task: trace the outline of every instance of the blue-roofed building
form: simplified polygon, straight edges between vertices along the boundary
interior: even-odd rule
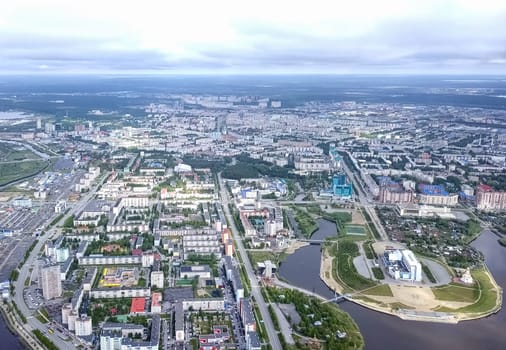
[[[335,174],[332,179],[332,192],[334,196],[339,197],[345,199],[347,199],[351,198],[353,193],[352,184],[347,182],[346,175],[341,173],[339,174]]]
[[[420,184],[418,188],[420,192],[421,193],[425,195],[431,195],[448,196],[449,194],[444,187],[445,186],[440,185],[436,185]]]

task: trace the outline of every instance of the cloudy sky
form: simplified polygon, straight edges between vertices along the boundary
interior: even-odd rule
[[[186,0],[99,0],[6,0],[0,2],[0,73],[243,73],[429,73],[506,74],[506,0],[340,0],[328,1],[318,0],[292,1],[278,0],[233,1],[209,0],[196,1]]]

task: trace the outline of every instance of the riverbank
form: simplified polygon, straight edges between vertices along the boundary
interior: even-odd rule
[[[481,279],[483,286],[477,285],[480,289],[478,299],[466,302],[451,300],[445,300],[437,299],[430,287],[395,284],[379,284],[382,288],[379,293],[373,288],[353,293],[346,299],[359,305],[378,312],[396,316],[402,319],[430,322],[445,323],[457,323],[464,320],[473,320],[483,318],[498,312],[502,305],[502,288],[498,285],[486,267],[483,271],[487,280]],[[321,255],[320,272],[320,279],[331,289],[343,295],[344,286],[335,280],[333,272],[334,259],[324,247]],[[480,306],[487,303],[486,297],[488,292],[493,292],[496,296],[495,305],[482,312],[452,312],[449,310],[472,310],[475,305]],[[482,288],[487,288],[482,294]]]
[[[1,316],[10,332],[15,335],[17,340],[22,344],[25,349],[44,350],[44,347],[38,343],[32,335],[26,329],[20,322],[16,316],[6,303],[2,303],[0,306],[0,310]]]
[[[283,250],[284,253],[288,255],[292,254],[297,250],[306,246],[310,244],[307,242],[303,242],[295,240],[293,240],[289,243],[288,247]]]

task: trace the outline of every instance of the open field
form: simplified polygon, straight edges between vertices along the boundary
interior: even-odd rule
[[[437,310],[441,311],[463,313],[487,313],[492,311],[498,307],[497,303],[499,299],[498,296],[498,292],[499,292],[491,280],[487,272],[483,269],[477,269],[471,272],[471,274],[476,282],[474,286],[469,288],[463,289],[456,293],[458,291],[454,288],[440,292],[440,297],[445,298],[453,295],[457,298],[471,300],[472,304],[458,308],[454,308],[442,307]]]
[[[328,249],[330,255],[334,256],[333,263],[333,269],[332,269],[334,280],[342,282],[344,289],[350,291],[360,291],[375,286],[376,282],[362,276],[358,273],[353,263],[353,258],[359,255],[357,243],[345,240],[341,240],[338,244],[332,244]]]
[[[266,260],[270,260],[274,263],[278,263],[278,262],[283,260],[286,256],[286,254],[282,253],[276,253],[269,251],[256,251],[250,250],[249,252],[248,250],[248,255],[253,266],[255,267],[258,262],[263,262]]]
[[[36,160],[40,159],[40,157],[28,149],[19,145],[16,145],[3,142],[0,142],[0,162],[8,162],[21,161],[29,159]]]
[[[40,160],[34,160],[0,164],[0,185],[6,184],[10,182],[27,176],[34,175],[43,169],[48,165],[47,161],[39,159]]]
[[[379,285],[374,287],[367,290],[363,292],[364,295],[368,295],[385,296],[393,296],[390,286],[387,284],[381,284]]]
[[[457,301],[457,300],[465,302],[473,303],[479,299],[480,293],[479,289],[475,287],[460,286],[460,285],[451,284],[445,286],[433,288],[433,292],[436,298],[437,299],[442,300]]]

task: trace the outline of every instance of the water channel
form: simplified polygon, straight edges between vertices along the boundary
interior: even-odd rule
[[[364,337],[367,349],[389,349],[432,350],[443,349],[447,350],[456,349],[462,350],[473,349],[502,350],[506,349],[506,312],[502,311],[487,318],[473,321],[465,321],[455,325],[425,322],[405,321],[397,317],[373,311],[349,302],[340,303],[341,308],[349,313],[357,323]],[[314,245],[309,245],[298,250],[284,261],[279,268],[279,274],[289,282],[295,285],[315,292],[323,296],[331,298],[334,293],[320,280],[320,246]],[[498,237],[491,232],[487,231],[471,244],[483,252],[488,266],[500,286],[504,289],[506,285],[506,249],[497,243]],[[335,224],[329,221],[322,219],[318,221],[319,229],[314,235],[314,239],[323,239],[337,234]]]

